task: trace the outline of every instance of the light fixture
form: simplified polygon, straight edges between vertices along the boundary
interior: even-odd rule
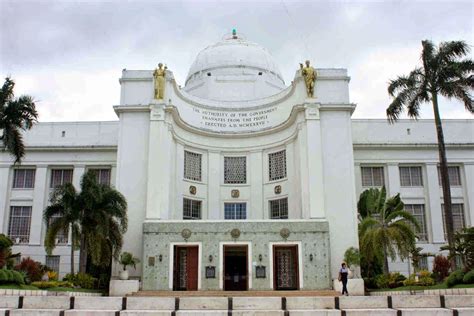
[[[162,262],[163,257],[162,256],[160,253],[159,257],[159,261]]]
[[[313,254],[310,254],[309,257],[310,261],[313,261]]]
[[[262,254],[259,254],[259,258],[258,256],[260,263],[262,260]]]
[[[210,263],[211,261],[212,263],[213,258],[212,254],[211,256],[210,254],[208,258]]]

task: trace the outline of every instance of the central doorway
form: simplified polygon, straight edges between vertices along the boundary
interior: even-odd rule
[[[278,246],[274,245],[273,248],[273,269],[274,273],[273,277],[275,290],[297,290],[299,287],[298,255],[298,245]]]
[[[242,245],[234,246],[224,245],[224,290],[229,291],[244,291],[248,290],[248,269],[247,265],[248,259],[248,245]]]
[[[174,246],[174,256],[173,279],[173,290],[178,291],[194,291],[198,289],[198,246]]]

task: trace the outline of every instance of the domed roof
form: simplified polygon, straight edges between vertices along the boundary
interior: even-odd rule
[[[222,40],[202,50],[197,56],[189,71],[186,81],[184,90],[192,94],[205,98],[219,100],[232,100],[255,99],[270,96],[284,89],[284,81],[280,72],[271,54],[264,48],[256,43],[250,42],[238,36],[234,32],[232,36]],[[239,92],[234,91],[225,84],[218,84],[224,82],[238,82],[239,87]]]

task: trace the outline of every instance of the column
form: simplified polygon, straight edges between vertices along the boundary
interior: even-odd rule
[[[208,186],[207,190],[208,210],[208,219],[224,219],[220,217],[221,212],[220,197],[220,184],[221,174],[220,170],[221,165],[220,158],[221,154],[217,151],[208,151],[208,162],[207,166],[208,172]]]
[[[9,182],[9,177],[10,165],[0,165],[0,232],[7,234],[8,232],[8,227],[6,221],[9,215],[9,209],[7,209],[8,204],[7,197],[8,199],[9,186],[10,180]]]
[[[474,162],[464,163],[465,179],[467,180],[463,182],[465,192],[464,193],[464,206],[466,226],[474,226]]]
[[[80,184],[83,176],[85,172],[85,165],[75,165],[74,167],[73,174],[73,178],[72,183],[78,192],[80,189]]]
[[[302,172],[307,172],[308,176],[308,181],[310,218],[325,218],[325,211],[324,180],[322,148],[321,133],[321,127],[319,117],[319,107],[315,104],[308,104],[305,112],[306,122],[306,135],[307,157],[308,161],[307,170]]]
[[[150,116],[150,122],[148,154],[147,189],[147,196],[146,219],[168,219],[170,216],[170,195],[171,175],[175,172],[172,168],[172,154],[174,151],[172,138],[164,119],[164,105],[155,105]]]
[[[398,164],[394,163],[388,163],[387,168],[387,180],[386,178],[385,184],[387,187],[387,196],[393,196],[399,193],[400,191],[400,177],[399,168]]]
[[[33,196],[32,214],[31,217],[30,234],[29,245],[38,245],[42,244],[43,211],[47,204],[48,203],[47,198],[49,195],[49,188],[47,178],[47,173],[48,169],[46,165],[37,165],[35,173],[35,180]]]
[[[249,173],[250,189],[250,204],[247,210],[247,219],[264,219],[269,217],[264,215],[264,200],[263,185],[264,181],[263,176],[263,156],[262,151],[256,151],[250,153],[249,157],[250,163]]]
[[[441,207],[441,203],[440,188],[439,184],[438,177],[437,163],[427,163],[426,167],[427,173],[427,179],[428,201],[430,214],[431,222],[432,233],[433,243],[444,243],[445,241],[444,237],[443,222]]]

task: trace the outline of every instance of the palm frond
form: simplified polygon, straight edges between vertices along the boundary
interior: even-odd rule
[[[467,55],[470,49],[466,42],[462,41],[450,41],[446,42],[442,42],[439,46],[437,59],[438,59],[440,63],[448,63],[456,59]]]

